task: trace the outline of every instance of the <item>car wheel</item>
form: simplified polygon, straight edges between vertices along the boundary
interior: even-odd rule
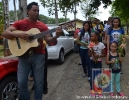
[[[62,50],[60,50],[59,57],[57,61],[58,64],[63,64],[64,62],[64,51]]]
[[[8,77],[3,80],[2,81],[0,85],[0,100],[20,100],[18,92],[18,88],[17,77],[13,76],[10,76]]]

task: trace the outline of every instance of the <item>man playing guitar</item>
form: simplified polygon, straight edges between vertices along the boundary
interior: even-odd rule
[[[30,70],[31,66],[32,67],[34,80],[34,85],[35,91],[34,96],[35,100],[42,100],[43,88],[44,64],[45,58],[44,53],[45,55],[45,50],[42,48],[44,47],[43,42],[43,38],[40,38],[39,40],[38,38],[39,46],[34,48],[30,48],[26,53],[20,56],[19,55],[18,71],[17,75],[18,79],[18,84],[20,96],[20,100],[30,100],[30,95],[29,95],[27,83],[28,83],[28,77]],[[36,28],[40,30],[40,32],[42,32],[48,30],[48,27],[43,23],[37,20],[39,16],[39,8],[38,3],[34,2],[31,2],[31,3],[27,5],[27,11],[28,17],[27,19],[23,19],[14,23],[14,24],[5,30],[3,34],[4,37],[10,40],[14,40],[12,39],[17,38],[24,40],[28,40],[28,39],[30,35],[25,32],[29,30],[32,28]],[[54,41],[61,35],[62,31],[62,29],[61,28],[57,28],[56,31],[56,36],[54,37],[52,37],[49,35],[44,36],[45,41],[49,44],[50,43]],[[18,34],[14,33],[15,30],[19,30],[23,31]],[[15,45],[14,46],[15,48]]]

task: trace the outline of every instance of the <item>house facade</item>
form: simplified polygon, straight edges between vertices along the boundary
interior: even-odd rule
[[[77,29],[75,28],[80,28],[81,30],[82,26],[82,25],[84,21],[79,19],[74,19],[76,20],[72,20],[67,22],[60,23],[59,26],[64,29],[68,31],[75,31]]]

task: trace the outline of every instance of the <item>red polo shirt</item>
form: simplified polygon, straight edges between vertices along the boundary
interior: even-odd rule
[[[25,19],[15,22],[12,26],[16,28],[17,30],[26,31],[30,30],[32,28],[36,28],[40,30],[40,32],[42,32],[48,30],[48,27],[43,23],[39,21],[34,23],[30,22],[28,19]],[[43,49],[44,47],[42,39],[40,42],[40,46],[33,49],[34,51],[34,52],[38,53],[45,54],[45,50]]]

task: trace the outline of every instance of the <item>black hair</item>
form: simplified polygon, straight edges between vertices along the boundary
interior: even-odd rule
[[[99,36],[100,38],[99,32],[95,30],[93,30],[91,34],[93,34],[94,33],[98,38],[98,42],[99,40]]]
[[[108,20],[108,21],[112,21],[113,17],[109,17]]]
[[[37,2],[32,2],[27,5],[27,10],[30,10],[31,9],[33,5],[38,6],[39,6]]]
[[[85,32],[84,25],[87,23],[89,27],[88,32],[91,37],[91,26],[89,22],[90,21],[85,21],[83,24],[83,26],[80,38],[83,36],[84,36]]]
[[[97,20],[99,19],[95,18],[93,18]]]
[[[105,19],[103,23],[106,24],[107,22]]]
[[[90,28],[93,29],[92,21],[89,21],[90,25]]]
[[[118,26],[121,27],[121,21],[119,17],[114,17],[112,20],[112,29],[114,26],[113,27],[113,22],[116,18],[117,20],[118,18],[119,24]]]
[[[101,20],[100,24],[104,27],[104,24]]]
[[[118,43],[116,41],[112,41],[111,43],[110,41],[110,47],[112,43],[113,45],[113,43],[117,45],[118,48]]]

